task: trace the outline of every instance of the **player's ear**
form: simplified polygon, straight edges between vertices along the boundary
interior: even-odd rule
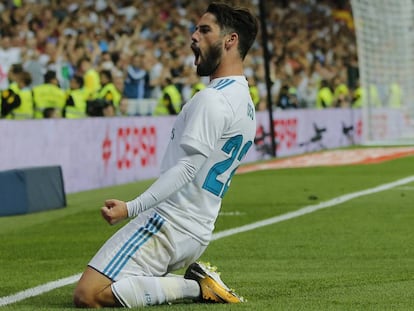
[[[227,34],[225,41],[225,48],[228,49],[232,46],[237,42],[238,37],[237,33],[232,33],[228,35]]]

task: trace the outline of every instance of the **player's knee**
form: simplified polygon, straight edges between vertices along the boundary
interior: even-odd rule
[[[73,298],[73,302],[76,307],[79,308],[95,308],[100,307],[99,303],[96,300],[94,293],[81,286],[77,286],[74,292]]]

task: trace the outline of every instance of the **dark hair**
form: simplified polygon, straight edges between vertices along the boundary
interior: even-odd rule
[[[244,8],[234,8],[224,3],[212,2],[205,11],[212,14],[216,17],[217,23],[225,34],[232,32],[236,32],[239,36],[239,52],[242,59],[244,59],[252,45],[256,37],[258,30],[258,23],[256,18],[250,12],[250,11]]]
[[[75,74],[77,75],[74,75],[72,79],[75,80],[79,87],[80,88],[82,88],[84,85],[84,80],[82,76]]]
[[[51,107],[48,107],[44,109],[42,115],[43,113],[43,118],[49,119],[47,118],[52,118],[53,115],[55,111],[55,108]]]
[[[23,72],[23,65],[20,63],[14,63],[16,64],[12,64],[9,70],[11,72],[17,74],[15,73],[19,73]]]
[[[44,81],[45,83],[49,83],[53,80],[57,78],[56,76],[56,72],[51,70],[48,70],[44,75]]]
[[[21,74],[21,78],[23,82],[26,86],[29,86],[32,82],[32,78],[30,73],[26,71],[23,71],[19,74]]]
[[[108,80],[112,81],[112,74],[110,70],[103,69],[105,70],[101,70],[100,74],[105,76]]]
[[[82,56],[84,57],[81,57],[78,61],[76,65],[77,65],[77,69],[78,68],[85,62],[91,63],[91,59],[87,56]]]

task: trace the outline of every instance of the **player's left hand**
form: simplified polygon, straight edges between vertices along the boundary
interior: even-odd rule
[[[113,225],[117,223],[122,220],[126,219],[128,217],[128,213],[127,209],[126,202],[119,200],[114,199],[110,199],[105,201],[105,205],[101,208],[101,213],[103,217],[109,224]]]

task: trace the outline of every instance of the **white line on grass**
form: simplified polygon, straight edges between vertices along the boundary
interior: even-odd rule
[[[391,189],[395,187],[414,182],[414,176],[410,176],[396,181],[361,191],[346,194],[318,204],[307,206],[295,211],[261,221],[260,221],[236,228],[223,231],[213,234],[212,240],[216,240],[239,233],[245,232],[266,226],[294,218],[308,214],[324,208],[331,207],[345,202],[355,198]],[[16,293],[12,295],[3,297],[0,298],[0,307],[21,301],[30,297],[37,296],[58,288],[75,283],[79,280],[81,274],[77,274],[72,276],[54,281]]]
[[[72,284],[78,281],[81,275],[82,274],[77,274],[72,276],[54,281],[22,291],[17,293],[13,295],[2,297],[0,299],[0,306],[4,306],[10,304],[21,301],[30,297],[37,296],[55,289],[68,285]]]
[[[391,189],[395,187],[407,184],[414,181],[414,175],[406,178],[365,190],[347,194],[343,195],[327,201],[321,202],[319,204],[311,205],[302,208],[298,210],[260,221],[246,225],[240,227],[219,232],[213,235],[213,240],[248,231],[287,220],[307,214],[311,213],[315,211],[340,204],[355,198],[379,192]]]

